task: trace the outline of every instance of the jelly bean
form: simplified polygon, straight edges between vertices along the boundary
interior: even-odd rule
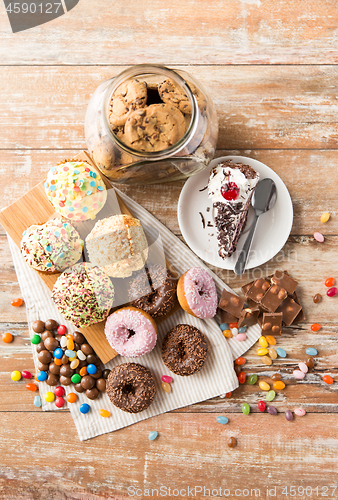
[[[69,339],[68,341],[67,339],[67,349],[72,350],[74,349],[74,343],[73,339]]]
[[[298,408],[294,410],[295,415],[300,416],[305,416],[306,412],[305,410],[301,408]]]
[[[164,374],[161,378],[162,381],[166,383],[170,383],[168,384],[172,383],[173,380],[171,376],[165,375]]]
[[[259,339],[259,344],[264,348],[266,348],[268,346],[268,342],[265,336],[261,336]]]
[[[247,328],[245,325],[244,327],[240,327],[238,330],[238,333],[245,333],[247,329]]]
[[[270,390],[267,394],[266,397],[266,401],[270,402],[274,400],[276,396],[276,394],[274,390]]]
[[[272,359],[276,359],[278,355],[277,354],[276,350],[273,348],[269,348],[269,354]]]
[[[229,399],[230,397],[231,399],[232,393],[233,392],[229,392],[225,394],[225,397]]]
[[[250,407],[248,403],[244,403],[242,406],[242,410],[243,414],[248,415],[250,412]]]
[[[82,377],[86,375],[87,375],[87,367],[85,366],[81,368],[79,372],[80,376]]]
[[[277,381],[281,380],[281,375],[278,373],[276,373],[272,375],[271,378],[273,381]]]
[[[258,408],[260,412],[264,412],[266,408],[266,405],[264,401],[260,400],[258,403]]]
[[[63,349],[64,348],[67,346],[67,338],[64,336],[62,336],[60,340],[60,345]]]
[[[82,352],[84,351],[78,350],[77,353],[77,357],[82,361],[86,360],[86,355]]]
[[[57,359],[61,359],[63,355],[64,354],[62,349],[60,348],[56,348],[53,353],[55,358]]]
[[[218,416],[216,419],[218,423],[223,424],[227,424],[229,421],[227,417],[223,416]]]
[[[245,341],[247,337],[245,333],[240,333],[242,334],[239,334],[235,337],[237,341]]]
[[[308,371],[308,365],[307,367],[306,363],[302,362],[301,361],[298,365],[301,371],[305,373],[309,372]]]
[[[278,347],[277,349],[276,347],[276,351],[278,355],[279,356],[283,358],[285,358],[287,355],[286,351],[282,348]]]
[[[262,356],[261,361],[262,359],[262,361],[265,365],[270,366],[272,365],[272,361],[270,357],[268,356]]]
[[[55,405],[59,408],[63,407],[65,403],[65,401],[63,397],[57,397],[55,400]]]
[[[14,338],[12,334],[8,332],[7,332],[3,334],[2,335],[2,341],[5,343],[10,343],[12,342]]]
[[[330,218],[330,213],[326,212],[327,213],[323,213],[321,216],[320,220],[322,223],[326,223]]]
[[[11,303],[11,305],[15,307],[19,307],[23,304],[23,300],[20,298],[16,298],[18,299],[13,299]]]
[[[241,371],[238,375],[238,380],[240,384],[244,384],[246,380],[246,373],[242,371],[242,373]]]
[[[275,337],[271,336],[272,335],[268,335],[265,337],[269,345],[274,345],[276,344],[276,340]]]
[[[75,384],[80,383],[81,379],[81,376],[78,374],[74,374],[73,376],[72,374],[71,380],[73,384]]]
[[[227,330],[223,331],[223,333],[224,337],[228,338],[232,338],[233,336],[232,332],[230,331],[232,330]]]
[[[228,446],[229,448],[233,448],[236,447],[237,443],[237,441],[235,437],[230,437],[228,441]]]
[[[321,325],[319,324],[312,324],[311,326],[311,330],[315,332],[319,331],[321,329]]]
[[[148,436],[149,441],[152,441],[156,439],[158,435],[158,432],[156,431],[151,431]]]
[[[74,393],[69,393],[66,398],[69,403],[75,403],[77,400],[77,395]]]
[[[97,368],[94,364],[91,364],[87,365],[87,372],[91,375],[96,374],[97,370]]]
[[[286,410],[285,412],[285,416],[286,420],[291,421],[293,420],[293,412],[292,414],[291,410]]]
[[[315,294],[313,298],[313,302],[316,304],[320,302],[322,299],[322,295],[318,293],[316,294]]]
[[[278,412],[276,407],[272,406],[268,406],[267,409],[267,410],[269,414],[274,416],[277,415]]]
[[[167,393],[170,393],[171,391],[171,385],[169,383],[163,382],[162,381],[161,387],[162,385],[162,389]]]
[[[242,357],[238,357],[240,358],[235,359],[235,361],[234,361],[236,365],[244,365],[246,362],[247,361],[246,358]]]
[[[21,372],[21,376],[26,379],[29,379],[33,377],[33,375],[31,374],[32,373],[26,370],[25,370]]]
[[[45,393],[44,398],[46,401],[47,402],[53,402],[55,400],[55,396],[53,392],[48,391],[48,392]]]
[[[41,339],[40,335],[36,334],[34,334],[31,338],[30,340],[32,344],[36,345],[40,343],[41,341]]]
[[[111,413],[107,410],[103,409],[100,409],[99,412],[100,416],[104,418],[106,418],[110,417]]]
[[[328,375],[324,375],[323,378],[323,380],[325,383],[330,385],[333,384],[333,379],[332,377]]]
[[[70,364],[70,368],[72,369],[76,369],[78,366],[80,362],[78,359],[74,359]]]
[[[305,375],[305,373],[303,371],[299,370],[295,370],[294,369],[293,374],[297,380],[298,378],[299,380],[304,379]]]
[[[40,407],[42,406],[42,402],[40,396],[35,396],[34,399],[34,404],[36,407]]]
[[[37,388],[36,384],[32,383],[26,384],[25,388],[31,391],[34,392],[38,389]]]
[[[79,409],[82,414],[87,414],[90,410],[91,408],[89,404],[85,403],[81,404],[81,405]]]
[[[233,334],[233,336],[237,336],[239,332],[237,328],[234,328],[231,330]]]
[[[259,384],[260,389],[262,389],[264,391],[268,391],[270,390],[270,386],[267,382],[263,381],[260,381]]]
[[[64,396],[65,392],[65,389],[61,386],[57,386],[56,388],[55,386],[54,392],[57,397],[61,397]]]
[[[46,380],[48,375],[46,371],[42,371],[38,372],[36,376],[37,380],[41,382]]]
[[[220,328],[223,332],[225,330],[229,330],[229,325],[227,323],[224,323],[220,324]]]
[[[306,350],[306,354],[310,355],[311,356],[315,356],[319,353],[318,352],[315,348],[307,348]]]
[[[19,381],[21,379],[21,375],[20,371],[19,371],[16,370],[11,373],[11,379],[14,381]]]
[[[64,325],[59,325],[57,329],[57,333],[60,335],[65,335],[67,331],[67,327]]]
[[[253,374],[249,376],[248,380],[248,384],[251,385],[255,385],[257,383],[258,377],[256,374]]]
[[[237,328],[238,328],[238,322],[234,322],[236,323],[230,323],[229,325],[230,329]]]
[[[267,351],[269,350],[265,348],[261,348],[257,350],[257,355],[262,356],[263,356],[267,355],[269,351]]]
[[[335,278],[332,277],[327,279],[326,278],[325,285],[328,289],[329,288],[333,287],[335,284]]]
[[[324,242],[325,238],[324,237],[321,233],[317,232],[315,232],[314,235],[313,234],[315,240],[319,242]]]
[[[57,366],[61,366],[63,364],[61,359],[54,358],[53,362],[54,360],[54,362]]]
[[[333,287],[329,289],[328,289],[326,293],[328,297],[335,297],[333,296],[337,295],[338,291],[337,287]]]
[[[283,390],[285,387],[285,383],[281,381],[277,381],[273,383],[273,388],[276,390]]]
[[[70,350],[66,350],[65,353],[65,355],[69,358],[75,358],[76,353],[74,351]]]

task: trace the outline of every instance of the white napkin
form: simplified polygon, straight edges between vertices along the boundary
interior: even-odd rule
[[[78,397],[77,402],[68,405],[76,426],[81,441],[116,430],[156,415],[221,395],[238,388],[238,380],[233,367],[233,360],[243,354],[256,342],[260,335],[260,328],[256,325],[247,329],[247,339],[243,342],[238,342],[235,338],[225,339],[215,319],[199,320],[179,310],[158,326],[158,341],[154,351],[140,358],[132,359],[118,356],[104,366],[110,369],[119,364],[126,362],[137,362],[150,369],[156,381],[157,394],[154,401],[149,408],[137,414],[129,414],[115,407],[110,401],[106,393],[101,394],[98,399],[91,401],[83,394],[76,393]],[[181,377],[170,373],[162,361],[161,352],[162,339],[169,330],[179,323],[194,325],[207,336],[209,343],[209,356],[202,370],[189,377]],[[15,243],[8,237],[14,263],[23,298],[25,302],[31,337],[34,333],[31,326],[36,319],[46,320],[52,318],[67,326],[69,333],[75,331],[75,327],[61,316],[50,297],[51,293],[35,271],[28,267]],[[194,253],[153,216],[142,207],[120,191],[116,190],[131,211],[147,228],[147,232],[155,241],[160,233],[167,259],[181,275],[191,267],[200,267],[208,269]],[[47,403],[44,399],[44,394],[48,391],[54,391],[44,382],[40,382],[39,387],[43,410],[56,410],[54,403]],[[166,374],[173,377],[171,394],[166,393],[161,387],[161,376]],[[219,298],[224,288],[231,290],[222,280],[209,270],[215,282]],[[86,414],[80,413],[79,408],[83,402],[90,404],[91,410]],[[99,409],[108,409],[112,416],[106,418],[100,417]],[[35,347],[33,345],[33,357],[36,368],[38,362]],[[65,388],[67,393],[75,391],[72,385]]]

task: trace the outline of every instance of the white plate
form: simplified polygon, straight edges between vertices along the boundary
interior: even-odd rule
[[[276,255],[284,246],[291,231],[293,220],[293,209],[290,195],[284,183],[274,171],[264,164],[254,159],[240,156],[225,156],[213,160],[207,168],[198,174],[189,178],[182,189],[178,204],[178,221],[183,237],[191,249],[204,261],[219,268],[233,270],[239,254],[253,221],[254,210],[250,207],[246,226],[239,240],[236,252],[230,257],[223,259],[218,255],[218,245],[216,228],[207,226],[208,222],[214,225],[212,201],[208,197],[208,190],[204,189],[207,185],[211,169],[219,163],[229,160],[250,165],[260,174],[260,178],[270,178],[275,182],[277,189],[277,198],[274,208],[262,215],[259,219],[252,244],[246,268],[250,269],[262,265]],[[203,226],[201,213],[205,221],[205,229]]]

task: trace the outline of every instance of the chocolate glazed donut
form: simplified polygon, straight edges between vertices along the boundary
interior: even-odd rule
[[[156,393],[155,382],[152,374],[149,369],[135,363],[124,363],[113,368],[109,374],[106,385],[106,392],[111,402],[120,409],[126,412],[133,413],[137,413],[148,408],[154,399]]]
[[[155,264],[147,267],[141,272],[137,274],[135,278],[131,281],[128,292],[131,306],[135,307],[144,311],[154,318],[158,318],[166,315],[172,310],[175,304],[176,298],[177,279],[171,271],[159,265]],[[149,287],[151,291],[149,294]]]
[[[200,370],[203,366],[207,358],[208,348],[208,344],[205,335],[196,328],[192,326],[183,324],[179,324],[169,331],[164,339],[162,346],[162,356],[164,364],[175,374],[183,376],[188,376]]]

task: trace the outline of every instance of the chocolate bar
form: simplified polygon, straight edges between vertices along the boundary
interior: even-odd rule
[[[276,312],[282,313],[283,315],[283,322],[286,326],[290,326],[294,321],[295,320],[302,309],[301,305],[296,302],[292,297],[288,296],[281,304],[278,308]]]
[[[266,334],[277,335],[281,335],[282,329],[282,327],[283,313],[264,313],[261,327],[262,329],[262,333]]]
[[[279,286],[283,288],[291,295],[294,293],[296,288],[298,284],[298,282],[292,278],[290,276],[287,271],[281,271],[277,270],[272,277],[271,280],[272,283]]]
[[[279,286],[275,285],[272,285],[269,289],[264,296],[261,301],[262,306],[263,306],[271,312],[275,312],[276,310],[282,302],[286,299],[287,295],[287,291],[283,288]]]
[[[238,319],[239,318],[245,302],[245,299],[233,294],[225,289],[224,289],[222,293],[221,298],[219,304],[219,308],[225,311],[234,316]]]
[[[306,319],[305,314],[303,309],[301,309],[299,313],[294,320],[292,324],[294,324],[305,320]],[[294,292],[291,297],[294,299],[297,304],[301,306],[299,299],[296,293],[297,292]]]
[[[270,283],[266,280],[262,278],[258,278],[260,279],[255,280],[251,287],[250,288],[247,293],[247,297],[258,303],[262,300],[267,291],[268,291],[270,287]]]
[[[228,324],[232,323],[236,323],[238,322],[238,318],[234,316],[223,310],[220,310],[221,323],[226,323]]]
[[[238,323],[238,328],[246,326],[248,327],[253,325],[257,323],[258,317],[261,311],[258,307],[254,307],[256,308],[247,308],[243,309],[239,318]]]

